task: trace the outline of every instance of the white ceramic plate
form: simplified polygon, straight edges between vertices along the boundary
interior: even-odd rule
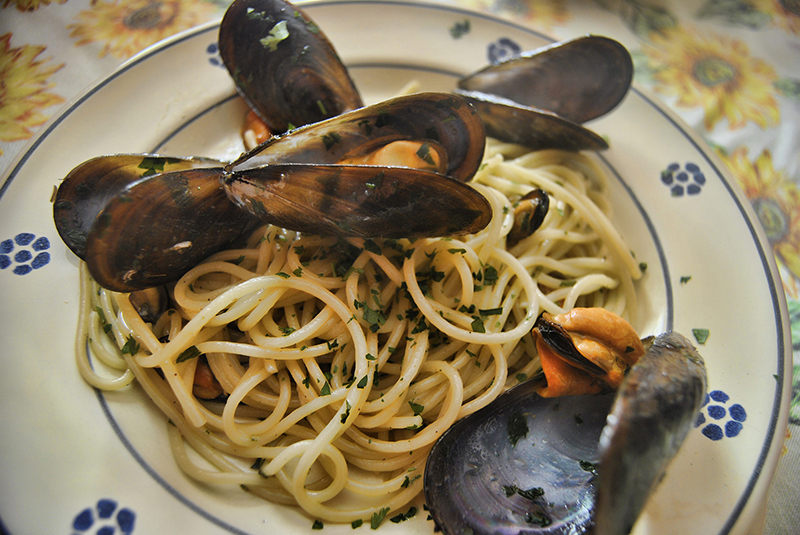
[[[77,259],[62,245],[53,225],[50,198],[56,183],[75,165],[95,155],[119,152],[153,152],[233,158],[242,150],[238,135],[243,109],[216,51],[216,25],[205,25],[147,50],[67,107],[26,150],[0,185],[0,286],[2,293],[3,372],[0,381],[0,453],[0,523],[11,533],[309,533],[313,522],[293,508],[271,505],[239,491],[218,492],[193,483],[179,472],[168,452],[163,419],[136,389],[111,395],[95,392],[80,379],[74,364],[73,338],[78,304]],[[647,95],[634,88],[618,109],[590,126],[610,140],[611,148],[600,156],[611,174],[617,224],[647,270],[641,288],[640,332],[708,330],[709,337],[699,348],[707,360],[710,396],[684,446],[637,525],[636,533],[743,533],[758,514],[782,444],[788,400],[789,329],[782,292],[769,247],[744,197],[699,140]],[[328,2],[304,6],[333,42],[369,103],[395,94],[412,78],[427,90],[452,90],[456,77],[486,65],[490,55],[514,45],[530,50],[550,40],[519,25],[450,7],[399,2]],[[433,533],[433,524],[422,514],[402,524],[384,523],[383,532]],[[328,526],[324,532],[351,533],[351,526]]]

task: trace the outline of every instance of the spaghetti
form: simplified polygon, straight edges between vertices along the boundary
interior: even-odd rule
[[[489,200],[494,214],[489,225],[477,235],[415,240],[369,240],[303,235],[269,225],[256,231],[244,248],[219,252],[184,275],[171,289],[172,307],[151,324],[143,321],[126,295],[99,289],[82,269],[82,311],[77,343],[79,370],[87,382],[100,389],[121,389],[135,380],[169,420],[169,440],[177,463],[188,476],[210,485],[238,485],[270,501],[299,505],[310,517],[330,522],[351,522],[403,509],[421,493],[426,454],[436,439],[456,420],[485,406],[508,387],[537,374],[540,368],[530,330],[541,311],[559,313],[577,306],[603,307],[630,319],[636,309],[634,281],[641,275],[638,264],[610,221],[605,176],[591,155],[551,150],[537,152],[489,140],[484,163],[472,183]],[[506,248],[516,200],[536,187],[550,195],[550,209],[540,229]],[[211,401],[196,396],[195,379],[204,370],[210,370],[220,395]],[[93,371],[86,340],[93,356],[115,374]]]

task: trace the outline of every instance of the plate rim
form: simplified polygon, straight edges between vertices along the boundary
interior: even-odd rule
[[[743,517],[743,513],[754,505],[754,497],[760,505],[766,505],[766,492],[777,468],[781,440],[788,426],[788,406],[791,392],[790,383],[793,360],[790,326],[787,303],[775,257],[765,233],[750,203],[728,169],[706,141],[685,122],[677,113],[658,101],[651,91],[634,82],[630,88],[685,137],[721,179],[726,190],[744,220],[760,258],[770,295],[774,315],[778,358],[778,372],[769,423],[755,466],[741,495],[730,512],[721,533],[729,533]],[[14,180],[44,140],[52,134],[62,122],[101,89],[135,66],[163,50],[216,29],[221,22],[219,18],[182,31],[147,47],[122,63],[115,69],[91,83],[68,102],[64,104],[16,156],[4,171],[0,191],[0,204]],[[295,3],[306,11],[319,7],[349,5],[388,5],[436,10],[478,18],[506,26],[549,42],[557,41],[553,37],[529,27],[495,15],[460,6],[416,0],[302,0]],[[227,524],[223,528],[236,533],[245,533]],[[763,485],[765,491],[756,497],[753,492]],[[97,393],[104,411],[108,410],[102,400],[102,393]],[[0,528],[5,529],[1,515]]]

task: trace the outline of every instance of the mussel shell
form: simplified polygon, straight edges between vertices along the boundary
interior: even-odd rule
[[[575,526],[590,527],[595,497],[596,474],[589,468],[599,461],[598,440],[613,399],[613,394],[596,395],[587,404],[587,397],[542,398],[535,391],[542,383],[532,379],[513,388],[489,405],[456,423],[437,441],[429,455],[424,477],[425,500],[438,526],[448,535],[464,533],[503,535],[522,534],[570,534],[583,532]],[[543,492],[539,498],[525,497],[514,490],[528,491],[539,488]]]
[[[631,368],[608,416],[608,422],[600,437],[601,475],[599,480],[595,535],[609,535],[629,532],[645,503],[653,485],[660,480],[669,462],[678,450],[693,424],[706,393],[707,382],[704,362],[690,341],[679,333],[671,332],[657,336],[644,358]]]
[[[340,115],[333,118],[293,130],[286,134],[271,139],[247,153],[227,167],[235,172],[276,163],[336,163],[346,159],[365,155],[393,141],[408,140],[433,143],[441,152],[443,167],[440,172],[456,179],[464,181],[471,179],[481,163],[485,146],[485,132],[481,119],[464,98],[453,94],[430,92],[398,97]]]
[[[487,225],[491,217],[491,209],[485,198],[473,188],[462,182],[434,172],[402,167],[296,164],[274,164],[232,173],[226,179],[226,191],[235,203],[264,221],[291,229],[318,234],[340,234],[352,236],[393,238],[446,235],[475,232]]]
[[[572,40],[543,47],[486,67],[460,80],[457,87],[465,90],[482,92],[507,98],[523,105],[548,111],[575,122],[582,123],[605,114],[615,107],[627,93],[631,83],[633,72],[633,64],[630,55],[623,45],[607,37],[589,35]]]
[[[53,209],[54,221],[58,232],[65,244],[80,258],[85,258],[87,235],[97,215],[111,199],[120,193],[128,186],[144,177],[158,173],[202,167],[220,167],[221,162],[205,158],[179,158],[167,157],[155,154],[119,154],[93,158],[82,163],[71,170],[59,186],[54,200]]]
[[[219,28],[219,47],[221,56],[235,83],[238,91],[273,133],[282,133],[291,127],[316,122],[363,105],[356,87],[328,39],[316,24],[300,8],[281,0],[235,0],[226,11]]]
[[[435,443],[428,457],[424,479],[426,502],[437,525],[447,534],[461,533],[486,534],[570,534],[591,531],[595,535],[618,535],[629,532],[651,492],[688,433],[706,394],[706,374],[703,360],[689,341],[678,333],[667,333],[657,336],[643,357],[633,366],[614,396],[610,394],[543,398],[536,393],[541,379],[533,379],[511,389],[482,409],[456,423]],[[542,494],[529,491],[541,487]]]
[[[255,228],[257,220],[230,202],[225,193],[220,179],[222,168],[204,168],[157,174],[143,178],[127,187],[107,203],[97,216],[88,234],[86,248],[86,261],[92,276],[100,285],[112,290],[126,292],[159,285],[176,280],[186,271],[214,252],[218,251]]]
[[[585,150],[604,150],[608,148],[606,140],[594,132],[565,118],[545,110],[528,107],[494,95],[473,91],[456,90],[458,94],[466,98],[473,106],[483,120],[487,135],[501,140],[526,146],[534,150],[547,149],[559,149],[576,151]]]

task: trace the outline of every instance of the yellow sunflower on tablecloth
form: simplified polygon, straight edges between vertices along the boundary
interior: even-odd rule
[[[783,173],[774,168],[770,151],[765,149],[753,162],[748,158],[747,149],[742,146],[729,155],[723,155],[723,159],[729,167],[750,201],[759,220],[764,228],[778,260],[782,262],[791,273],[800,278],[800,188]]]
[[[11,48],[11,32],[0,36],[0,112],[0,141],[9,142],[24,140],[32,136],[32,129],[41,125],[48,120],[48,116],[40,112],[42,109],[64,102],[62,97],[48,91],[54,84],[49,81],[50,76],[61,68],[64,64],[56,65],[48,64],[49,60],[38,58],[46,47],[29,45]]]
[[[208,3],[189,0],[171,0],[155,1],[151,0],[111,1],[105,2],[101,1],[92,4],[90,9],[82,11],[77,16],[77,22],[68,26],[71,31],[70,36],[77,39],[76,45],[99,43],[103,46],[98,56],[103,57],[108,54],[121,59],[127,58],[148,46],[174,34],[210,20],[219,14],[218,8]]]
[[[753,7],[760,12],[769,14],[774,25],[788,32],[796,35],[800,35],[800,3],[796,0],[753,0]]]
[[[524,21],[528,24],[542,30],[547,30],[556,25],[565,23],[569,18],[569,12],[566,3],[561,0],[541,0],[537,1],[521,0],[461,0],[460,4],[467,7],[487,12],[508,18],[515,21]]]
[[[704,113],[704,126],[710,130],[721,120],[727,119],[730,129],[740,128],[750,120],[763,128],[779,123],[779,110],[773,85],[778,76],[773,67],[761,59],[752,57],[745,42],[707,31],[678,26],[651,34],[652,44],[643,44],[643,50],[654,72],[655,91],[676,96],[678,105],[688,107],[702,106]]]
[[[51,0],[4,0],[2,8],[6,8],[10,5],[15,4],[18,10],[23,11],[34,11],[40,7],[40,5],[48,5],[52,3]],[[61,4],[65,3],[68,0],[56,0],[56,3]]]

